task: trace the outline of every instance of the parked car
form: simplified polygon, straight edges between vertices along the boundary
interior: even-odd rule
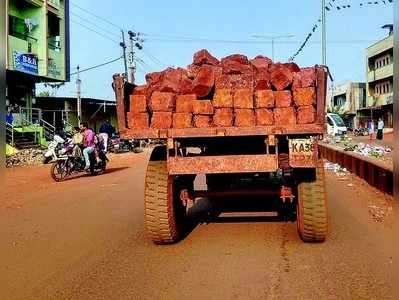
[[[327,113],[326,117],[327,129],[327,134],[335,136],[340,135],[344,135],[346,134],[348,130],[343,120],[338,114],[334,113]]]

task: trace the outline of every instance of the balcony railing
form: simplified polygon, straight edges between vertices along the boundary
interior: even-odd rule
[[[32,42],[37,43],[38,41],[39,40],[25,33],[23,33],[15,31],[10,31],[10,33],[9,34],[14,37],[30,42]]]
[[[48,0],[48,3],[52,5],[52,6],[59,7],[60,5],[60,0]]]
[[[388,77],[393,76],[393,64],[388,64],[390,65],[384,66],[385,67],[375,69],[368,72],[368,82],[371,82],[383,79]]]
[[[49,49],[59,52],[61,49],[60,43],[58,42],[56,42],[48,41],[48,45]]]

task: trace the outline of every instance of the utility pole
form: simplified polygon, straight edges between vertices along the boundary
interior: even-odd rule
[[[143,48],[142,43],[145,41],[140,37],[140,33],[136,33],[131,31],[128,31],[129,39],[129,43],[128,64],[128,82],[134,85],[135,79],[136,64],[135,59],[135,48],[137,48],[140,50]]]
[[[295,36],[292,34],[271,36],[267,35],[262,35],[254,34],[250,37],[256,38],[269,39],[271,40],[272,54],[272,59],[274,62],[275,58],[275,53],[274,44],[276,39],[286,38],[290,38]]]
[[[272,37],[271,39],[272,53],[272,60],[274,63],[275,58],[274,51],[274,43],[275,37]]]
[[[129,45],[128,64],[129,69],[128,74],[128,82],[132,84],[135,82],[135,70],[136,68],[134,56],[135,55],[134,48],[134,39],[136,35],[137,34],[131,31],[130,31],[128,32],[129,36]]]
[[[322,47],[321,52],[322,56],[321,54],[322,65],[326,65],[327,64],[326,61],[326,17],[325,0],[322,0],[321,7],[322,26],[321,35],[321,47]]]
[[[120,43],[120,47],[121,46],[123,50],[124,66],[125,72],[125,76],[129,75],[128,74],[127,62],[126,51],[126,47],[124,31],[122,30],[121,29],[122,37],[122,42]]]
[[[82,120],[81,117],[81,85],[80,72],[80,68],[78,64],[77,69],[77,78],[76,82],[77,94],[77,111],[78,121],[78,125],[80,125]]]

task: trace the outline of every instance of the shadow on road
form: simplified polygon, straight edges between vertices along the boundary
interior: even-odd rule
[[[120,171],[130,168],[128,167],[117,167],[115,168],[111,168],[107,169],[102,173],[105,174],[109,174]]]
[[[188,209],[186,218],[187,224],[186,228],[187,228],[184,238],[188,236],[199,224],[222,223],[242,223],[265,222],[279,222],[296,221],[296,215],[294,207],[294,204],[283,205],[278,197],[258,198],[252,198],[244,195],[238,198],[220,199],[201,198],[197,200],[193,206]]]
[[[79,179],[79,178],[92,177],[104,175],[110,174],[124,170],[130,168],[128,167],[116,167],[114,168],[110,168],[105,170],[102,174],[98,175],[91,175],[91,174],[86,172],[75,174],[73,174],[64,180],[64,182],[67,181]]]

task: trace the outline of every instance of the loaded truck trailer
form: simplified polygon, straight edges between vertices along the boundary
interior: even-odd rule
[[[325,102],[328,69],[322,65],[301,69],[294,64],[273,64],[269,59],[260,56],[248,61],[244,56],[234,55],[219,61],[203,50],[194,55],[194,62],[186,69],[168,69],[163,72],[147,74],[147,85],[137,86],[127,83],[123,76],[114,74],[113,83],[117,105],[118,125],[123,139],[156,139],[161,143],[152,149],[145,177],[145,226],[150,237],[157,245],[177,242],[184,236],[187,224],[186,214],[189,202],[207,195],[211,199],[221,194],[242,193],[245,202],[245,193],[256,194],[263,198],[273,195],[279,198],[282,212],[294,217],[300,238],[305,242],[323,242],[327,237],[327,211],[324,170],[317,144],[325,132]],[[194,191],[194,181],[197,174],[206,174],[207,191]]]

